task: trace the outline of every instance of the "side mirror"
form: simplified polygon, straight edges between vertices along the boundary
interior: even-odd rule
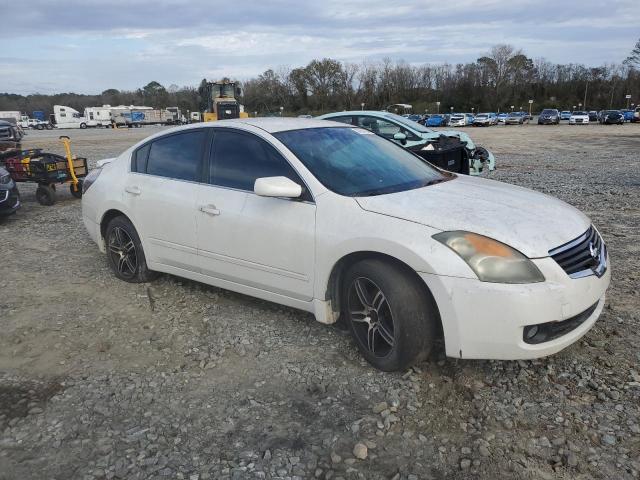
[[[286,177],[279,176],[277,177],[264,177],[256,179],[254,185],[254,193],[261,196],[270,197],[293,198],[299,198],[302,194],[302,187],[298,184]]]
[[[405,143],[406,145],[407,136],[405,133],[399,132],[397,133],[395,133],[393,137],[394,139],[394,140],[398,141],[404,145]]]

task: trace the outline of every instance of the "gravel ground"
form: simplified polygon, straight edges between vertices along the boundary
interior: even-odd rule
[[[392,374],[375,371],[362,360],[350,338],[337,329],[316,323],[310,314],[166,275],[149,285],[131,285],[116,280],[81,225],[80,204],[65,190],[53,208],[36,204],[32,185],[22,187],[24,209],[0,225],[3,261],[0,274],[0,479],[102,479],[173,478],[195,480],[227,478],[439,479],[443,478],[610,479],[638,478],[640,471],[639,263],[640,251],[640,126],[527,126],[467,129],[475,140],[495,151],[499,168],[491,177],[555,195],[586,212],[597,225],[610,248],[613,278],[603,316],[582,340],[553,357],[534,361],[463,361],[444,358],[441,347],[427,361],[406,372]],[[101,130],[69,131],[75,152],[93,161],[116,154],[151,132],[152,128],[119,131]],[[55,132],[30,132],[24,146],[63,152]]]

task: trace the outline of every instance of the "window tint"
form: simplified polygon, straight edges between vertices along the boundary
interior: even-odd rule
[[[193,181],[200,181],[200,169],[203,145],[206,134],[205,130],[190,131],[161,138],[152,142],[147,162],[146,173],[161,176],[177,179]]]
[[[132,161],[131,172],[145,173],[146,169],[146,165],[147,159],[151,144],[148,143],[135,151],[133,155]]]
[[[284,176],[303,186],[304,184],[287,161],[272,147],[254,135],[228,130],[217,130],[214,137],[213,159],[210,160],[210,170],[209,177],[212,184],[249,191],[253,191],[255,180],[262,177]]]

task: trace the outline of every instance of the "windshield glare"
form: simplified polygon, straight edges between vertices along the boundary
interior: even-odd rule
[[[430,133],[434,131],[425,127],[421,124],[411,121],[406,118],[396,114],[391,113],[387,113],[383,115],[388,119],[394,121],[403,125],[415,131],[425,133]]]
[[[442,173],[423,160],[394,143],[366,130],[346,127],[325,127],[279,132],[274,134],[306,167],[324,186],[336,193],[346,196],[373,196],[418,188],[453,178]]]

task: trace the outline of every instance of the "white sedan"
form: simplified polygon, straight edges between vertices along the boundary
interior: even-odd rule
[[[589,122],[589,116],[588,112],[584,111],[573,111],[569,119],[569,124],[571,125],[582,124],[588,124]]]
[[[320,323],[345,322],[366,360],[381,370],[399,370],[427,356],[437,336],[443,335],[447,355],[458,358],[525,359],[553,354],[576,341],[590,329],[602,311],[610,278],[607,249],[597,230],[583,213],[557,199],[516,186],[441,171],[396,144],[361,128],[326,120],[272,119],[223,120],[162,131],[131,147],[115,159],[106,159],[85,180],[82,201],[83,220],[90,235],[107,257],[115,276],[128,282],[145,282],[164,272],[312,312]]]

